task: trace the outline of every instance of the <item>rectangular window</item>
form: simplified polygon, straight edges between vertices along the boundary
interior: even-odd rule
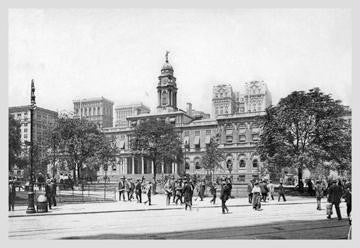
[[[233,139],[233,138],[232,134],[231,136],[226,136],[226,142],[228,143],[232,143]]]
[[[257,134],[253,134],[252,137],[253,141],[259,141],[260,139],[259,135]]]
[[[206,135],[210,136],[211,134],[211,130],[206,130]]]
[[[195,131],[195,136],[200,136],[200,131]]]
[[[24,139],[27,139],[28,137],[28,135],[26,134],[24,134]]]
[[[184,131],[184,136],[189,136],[189,131],[187,130],[188,131]]]
[[[245,175],[239,175],[238,177],[238,181],[241,182],[245,182]]]
[[[244,135],[240,135],[239,137],[239,141],[242,142],[246,142],[246,136]]]
[[[24,132],[25,134],[28,130],[26,127],[24,130]]]

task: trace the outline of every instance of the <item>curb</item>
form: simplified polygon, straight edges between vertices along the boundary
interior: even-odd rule
[[[63,215],[73,215],[90,214],[111,213],[133,212],[151,211],[170,210],[177,210],[185,208],[183,207],[176,207],[166,208],[162,207],[164,208],[141,209],[135,209],[113,210],[95,211],[79,212],[57,213],[36,213],[32,214],[14,215],[8,216],[9,218],[26,217],[50,216]],[[266,206],[279,205],[297,205],[310,204],[314,204],[314,202],[288,202],[286,203],[279,203],[269,204]],[[251,207],[251,205],[249,204],[236,204],[232,205],[228,205],[228,207]],[[198,207],[193,207],[193,209],[199,209],[204,208],[202,209],[211,208],[221,208],[221,206],[200,206]]]

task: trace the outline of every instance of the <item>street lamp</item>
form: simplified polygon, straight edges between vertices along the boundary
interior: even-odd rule
[[[29,179],[28,198],[28,206],[26,212],[27,213],[35,213],[34,200],[34,192],[33,163],[33,141],[34,143],[33,134],[33,129],[34,120],[33,122],[34,117],[33,115],[36,108],[35,95],[35,90],[34,81],[32,78],[31,85],[31,95],[30,116],[30,175]]]

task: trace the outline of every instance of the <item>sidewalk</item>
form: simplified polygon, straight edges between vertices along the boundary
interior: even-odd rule
[[[42,213],[26,214],[27,206],[15,206],[15,211],[9,211],[9,217],[27,217],[38,216],[61,215],[88,214],[120,212],[150,211],[183,209],[184,205],[176,205],[172,203],[167,207],[165,203],[165,196],[162,194],[152,195],[152,205],[148,206],[143,203],[137,203],[136,200],[122,202],[105,202],[87,203],[71,204],[61,203],[54,207],[46,213]],[[265,203],[262,203],[262,207],[266,207],[267,205],[271,205],[314,204],[314,209],[316,206],[316,198],[288,196],[286,202],[282,201],[278,202],[276,196],[274,201],[269,201]],[[215,205],[210,204],[211,197],[206,197],[202,202],[199,198],[193,197],[193,208],[221,208],[221,200],[217,197]],[[227,207],[250,207],[250,205],[247,198],[236,198],[227,200]],[[325,209],[326,199],[323,199],[322,205]],[[146,196],[142,198],[146,200]]]

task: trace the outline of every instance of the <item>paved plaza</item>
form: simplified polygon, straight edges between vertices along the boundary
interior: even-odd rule
[[[248,203],[246,198],[235,198],[228,201],[230,214],[221,214],[220,201],[214,206],[209,203],[210,198],[206,198],[203,202],[196,200],[192,211],[185,211],[183,207],[174,205],[165,206],[165,199],[163,195],[155,195],[153,199],[153,206],[147,206],[134,202],[91,203],[85,204],[67,204],[59,205],[53,209],[49,213],[29,215],[25,214],[26,206],[19,207],[13,212],[9,212],[9,239],[16,239],[222,239],[345,239],[349,228],[347,218],[339,222],[336,217],[327,221],[325,210],[317,211],[315,199],[289,196],[287,203],[274,201],[263,204],[262,211],[254,211]],[[343,202],[341,208],[342,215],[346,218],[346,208]],[[325,198],[322,205],[325,207]]]

